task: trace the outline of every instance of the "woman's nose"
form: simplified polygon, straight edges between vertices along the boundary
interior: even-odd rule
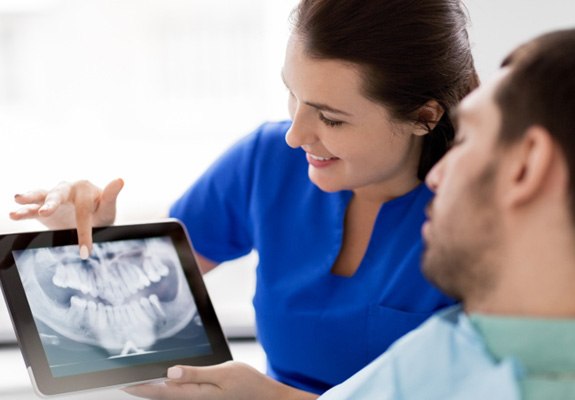
[[[292,124],[286,134],[285,138],[286,142],[290,147],[294,148],[298,148],[307,145],[313,144],[318,139],[314,133],[314,128],[312,124],[306,123],[305,116],[300,113],[296,113],[293,117]]]

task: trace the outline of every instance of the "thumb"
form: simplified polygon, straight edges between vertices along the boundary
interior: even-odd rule
[[[100,198],[97,215],[98,217],[98,224],[105,225],[113,223],[115,219],[116,213],[116,204],[117,198],[124,185],[124,181],[120,178],[119,178],[112,181],[106,185],[102,191]]]
[[[116,202],[117,197],[124,186],[124,180],[119,178],[112,181],[105,186],[102,192],[100,203],[108,204]]]
[[[189,366],[177,365],[168,369],[167,374],[167,378],[179,383],[199,383],[214,384],[218,385],[225,376],[224,369],[220,366],[195,367]]]

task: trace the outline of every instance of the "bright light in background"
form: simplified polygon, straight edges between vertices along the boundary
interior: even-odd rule
[[[43,228],[38,222],[14,223],[8,219],[8,212],[17,207],[12,198],[15,193],[36,188],[50,188],[61,180],[89,179],[101,186],[117,177],[123,177],[127,183],[119,199],[118,222],[141,221],[166,215],[169,206],[224,149],[264,121],[286,118],[287,93],[281,82],[280,73],[289,28],[288,15],[298,0],[0,0],[0,216],[0,232]],[[502,57],[518,44],[546,30],[575,26],[575,2],[561,0],[465,0],[472,22],[470,30],[476,64],[481,78],[486,78],[497,69]],[[253,331],[253,311],[249,302],[254,284],[251,270],[255,262],[253,254],[231,267],[220,267],[205,279],[225,329],[240,335]],[[0,342],[8,320],[0,302]]]
[[[63,180],[89,179],[100,185],[116,177],[124,177],[126,186],[119,200],[119,222],[164,216],[169,206],[226,147],[264,121],[286,118],[286,92],[279,77],[289,28],[288,15],[297,1],[235,0],[31,0],[1,1],[0,6],[0,126],[3,150],[0,165],[3,171],[0,193],[0,232],[42,227],[36,223],[12,223],[7,216],[8,211],[14,209],[13,194],[35,188],[48,188]]]
[[[223,150],[263,122],[287,118],[287,92],[281,81],[280,74],[289,28],[289,14],[297,0],[0,0],[0,125],[1,139],[0,232],[44,228],[36,221],[12,223],[6,215],[18,206],[12,201],[15,193],[36,188],[50,188],[61,180],[89,179],[101,186],[116,177],[123,177],[127,183],[119,199],[118,222],[141,221],[166,215],[169,206]],[[206,282],[225,331],[232,336],[253,335],[253,312],[249,300],[253,292],[253,269],[257,256],[253,254],[228,266],[222,266],[208,276]],[[14,338],[0,300],[0,341]]]
[[[125,178],[126,186],[119,199],[118,223],[164,216],[169,206],[226,147],[264,121],[286,118],[286,91],[279,78],[289,27],[288,16],[296,0],[0,0],[0,125],[1,139],[0,232],[42,227],[37,223],[13,223],[6,214],[16,207],[12,199],[15,193],[35,188],[48,188],[63,180],[90,179],[100,186],[117,177]],[[547,0],[543,6],[539,0],[465,0],[472,20],[470,31],[477,68],[482,79],[491,74],[505,54],[519,43],[542,31],[575,24],[575,4],[561,0]]]

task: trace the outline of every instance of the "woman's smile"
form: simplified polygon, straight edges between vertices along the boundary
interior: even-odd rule
[[[314,155],[310,153],[306,153],[306,157],[309,164],[316,168],[323,168],[328,166],[340,159],[336,157],[323,157]]]

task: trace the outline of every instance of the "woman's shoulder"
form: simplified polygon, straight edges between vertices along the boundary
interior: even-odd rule
[[[224,151],[211,167],[223,165],[227,168],[231,165],[235,165],[236,168],[244,169],[250,165],[254,166],[256,163],[263,162],[272,154],[279,156],[293,150],[285,142],[285,134],[291,125],[291,121],[280,121],[276,122],[267,122],[263,123],[249,133],[245,134],[238,139],[225,151]]]
[[[249,135],[255,141],[257,141],[259,146],[281,146],[289,149],[289,147],[285,141],[285,136],[291,125],[291,121],[287,120],[279,121],[266,122],[262,124]]]
[[[257,130],[263,134],[274,135],[279,135],[283,137],[291,125],[291,120],[281,120],[279,121],[268,121],[263,123],[259,126]]]
[[[229,148],[227,153],[238,154],[244,154],[247,152],[249,157],[257,156],[258,157],[262,154],[262,150],[274,150],[278,152],[284,152],[288,150],[294,150],[289,148],[285,141],[285,135],[291,125],[291,121],[285,120],[274,122],[266,122],[261,124],[250,132],[240,138]]]
[[[246,156],[256,165],[260,164],[277,167],[283,164],[292,165],[293,163],[307,165],[305,159],[302,155],[301,149],[295,149],[290,147],[285,140],[285,136],[291,125],[291,121],[285,120],[274,122],[266,122],[262,124],[245,137],[236,145],[240,147],[240,152],[247,152]]]

